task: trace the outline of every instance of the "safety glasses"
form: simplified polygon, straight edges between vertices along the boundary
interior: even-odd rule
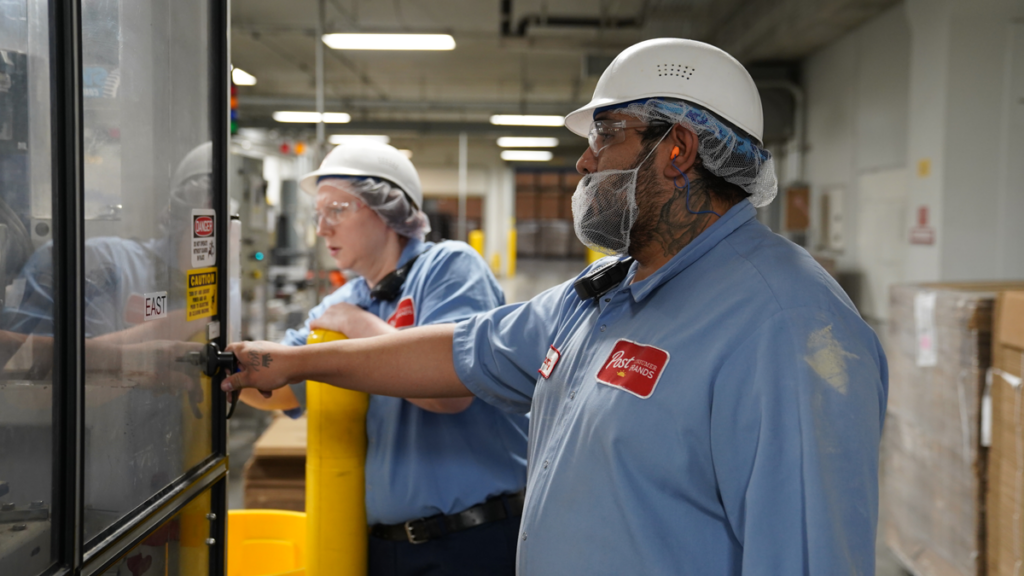
[[[313,222],[315,226],[320,227],[322,222],[329,226],[337,226],[342,220],[345,214],[357,211],[360,204],[352,202],[331,202],[321,210],[318,210],[313,213]]]
[[[646,127],[648,124],[638,120],[597,120],[592,125],[588,135],[588,140],[589,146],[595,157],[598,157],[603,150],[608,147],[623,141],[625,138],[625,129]]]

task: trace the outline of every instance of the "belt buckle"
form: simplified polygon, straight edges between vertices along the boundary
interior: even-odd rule
[[[414,544],[421,544],[429,541],[426,539],[419,540],[414,534],[414,529],[412,525],[413,522],[420,521],[418,520],[411,520],[404,523],[404,528],[407,539],[409,543]]]

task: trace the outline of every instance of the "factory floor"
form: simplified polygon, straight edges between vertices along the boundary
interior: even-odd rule
[[[230,423],[229,449],[230,459],[229,486],[229,509],[244,508],[242,478],[243,467],[252,453],[253,444],[270,422],[272,415],[251,408],[246,405],[240,405]],[[519,259],[515,278],[499,278],[508,303],[524,301],[549,288],[575,277],[586,266],[582,261],[563,260]],[[898,561],[879,539],[877,549],[876,576],[904,576],[910,573],[903,570]],[[880,514],[884,518],[885,510],[880,510]]]

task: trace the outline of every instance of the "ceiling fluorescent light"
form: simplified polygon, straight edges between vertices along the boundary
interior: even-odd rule
[[[507,161],[538,161],[543,162],[550,161],[553,157],[552,152],[548,151],[520,150],[506,150],[501,152],[501,159]]]
[[[529,126],[546,126],[559,127],[564,125],[564,117],[555,115],[505,115],[497,114],[490,117],[491,124],[498,125]]]
[[[544,148],[557,147],[559,143],[559,139],[552,137],[499,137],[497,141],[497,146],[505,148]]]
[[[323,35],[322,40],[328,47],[338,50],[451,50],[455,48],[455,42],[452,36],[447,34],[380,34],[358,33],[335,33]]]
[[[233,68],[231,74],[233,84],[241,86],[251,86],[257,83],[256,77],[239,68]]]
[[[387,144],[391,141],[388,135],[362,135],[340,134],[330,135],[328,140],[331,145],[353,144],[376,143],[383,144]]]
[[[272,116],[275,121],[285,123],[319,123],[321,120],[321,116],[318,112],[295,111],[276,111]],[[352,117],[346,113],[332,113],[328,112],[323,114],[323,123],[349,123]]]

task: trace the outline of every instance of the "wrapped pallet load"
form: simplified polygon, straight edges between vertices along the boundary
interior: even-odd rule
[[[883,435],[881,502],[884,540],[906,567],[919,576],[978,576],[986,574],[985,503],[988,449],[981,443],[981,415],[986,373],[990,365],[993,309],[997,293],[1007,289],[1024,289],[1024,284],[992,284],[895,285],[890,291],[890,318],[886,345],[890,371],[888,408]]]
[[[1024,375],[1024,291],[1002,292],[998,297],[995,313],[992,352],[992,365],[989,370],[983,407],[991,409],[983,411],[983,441],[990,439],[988,485],[986,501],[987,519],[987,559],[988,573],[993,576],[1018,575],[1024,562],[1024,391],[1021,386]],[[984,414],[991,414],[990,429],[988,420]]]

